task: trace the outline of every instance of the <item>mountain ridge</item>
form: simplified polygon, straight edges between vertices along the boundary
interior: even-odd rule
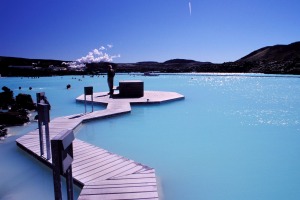
[[[244,73],[255,73],[278,74],[300,74],[300,41],[299,41],[286,45],[277,45],[262,47],[233,62],[226,62],[219,64],[208,62],[202,62],[189,59],[183,59],[177,58],[168,60],[164,62],[147,61],[132,63],[113,63],[114,67],[117,67],[117,71],[126,73],[133,72],[137,72],[158,71],[166,73],[195,72],[211,72]],[[7,76],[19,76],[34,75],[38,76],[45,75],[60,75],[83,74],[97,74],[106,72],[106,62],[94,63],[86,63],[86,69],[78,71],[67,67],[65,63],[70,61],[57,60],[51,59],[34,59],[0,56],[0,74]],[[28,69],[13,68],[8,66],[14,65],[17,66],[33,66],[32,62],[36,68]],[[55,70],[52,69],[54,65]]]
[[[268,61],[283,61],[300,60],[300,41],[296,42],[294,42],[290,44],[286,45],[278,45],[268,46],[258,49],[243,57],[236,61],[240,62],[242,61],[244,62],[251,61],[249,62]]]

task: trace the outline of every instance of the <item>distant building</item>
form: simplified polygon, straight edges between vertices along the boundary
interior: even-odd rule
[[[33,69],[33,66],[32,65],[28,66],[17,66],[11,65],[7,67],[10,67],[8,68],[22,69]]]
[[[65,67],[59,67],[61,66],[57,67],[59,66],[50,65],[48,69],[54,71],[67,71],[67,68]]]

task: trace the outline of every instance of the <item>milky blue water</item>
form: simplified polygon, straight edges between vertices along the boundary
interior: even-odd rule
[[[300,99],[300,78],[296,76],[263,76],[256,74],[250,76],[239,74],[229,76],[224,74],[194,75],[162,75],[155,77],[117,75],[116,80],[139,79],[144,81],[146,90],[174,91],[184,95],[186,99],[169,103],[157,105],[146,105],[132,106],[132,113],[102,120],[89,122],[76,131],[76,137],[121,155],[155,168],[160,181],[162,190],[161,197],[166,200],[189,199],[217,200],[232,199],[236,200],[245,199],[283,199],[296,200],[300,199]],[[48,98],[52,104],[51,117],[84,112],[84,105],[75,102],[75,98],[83,93],[83,86],[94,86],[94,91],[108,91],[104,77],[79,77],[73,78],[69,76],[33,79],[8,78],[0,79],[0,83],[12,88],[16,94],[21,91],[17,87],[22,86],[22,92],[31,93],[34,97],[36,92],[45,91]],[[5,152],[7,162],[5,169],[13,173],[4,173],[2,166],[0,172],[6,179],[0,179],[0,185],[6,185],[7,190],[0,187],[0,198],[5,194],[26,194],[30,196],[35,191],[48,190],[52,193],[51,185],[52,177],[51,171],[39,164],[16,147],[14,142],[5,141],[0,144],[0,153]],[[46,189],[32,180],[25,186],[24,181],[11,181],[20,174],[26,174],[29,168],[35,169],[30,171],[49,185]],[[24,129],[37,128],[34,122],[27,126],[15,131],[16,137],[25,133]],[[64,89],[68,83],[72,85],[71,91]],[[95,109],[105,109],[102,105]],[[31,85],[33,90],[29,91]],[[14,187],[15,191],[11,192]]]

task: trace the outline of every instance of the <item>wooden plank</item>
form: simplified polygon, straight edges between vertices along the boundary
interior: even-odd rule
[[[81,147],[79,146],[90,147],[102,149],[91,144],[81,141],[80,140],[75,138],[75,140],[73,142],[73,146],[76,146]]]
[[[84,189],[88,189],[103,188],[116,188],[125,187],[123,188],[128,187],[134,187],[151,186],[156,186],[156,183],[152,182],[153,183],[134,183],[118,184],[103,184],[103,181],[99,181],[95,182],[90,182],[85,184]]]
[[[74,153],[79,154],[83,152],[84,154],[86,150],[98,149],[98,150],[100,149],[95,147],[95,146],[83,144],[78,144],[73,142],[74,152]]]
[[[120,157],[120,159],[107,163],[102,163],[95,167],[94,169],[87,172],[78,176],[76,176],[77,178],[82,180],[83,182],[87,182],[91,180],[93,180],[98,177],[100,177],[110,172],[120,168],[121,167],[128,165],[128,162],[130,161],[126,161],[124,158]]]
[[[96,149],[100,151],[105,151],[105,150],[90,144],[86,144],[82,143],[73,142],[73,147],[77,147],[74,149],[77,153],[81,152],[81,150],[88,149]]]
[[[114,156],[109,153],[106,154],[102,157],[94,157],[89,160],[87,160],[83,162],[79,163],[75,165],[73,165],[74,167],[73,166],[74,171],[73,169],[74,172],[90,166],[101,163],[102,162],[103,162],[107,161],[116,157],[117,156]]]
[[[154,192],[158,189],[157,188],[156,186],[143,186],[139,187],[125,187],[105,188],[87,189],[82,190],[80,194],[81,195],[88,195],[105,194],[116,194],[125,193],[150,192]]]
[[[84,174],[84,176],[88,176],[90,174],[95,174],[93,173],[98,172],[98,168],[99,170],[100,168],[104,170],[105,169],[110,167],[108,166],[113,166],[117,163],[123,162],[122,161],[122,157],[114,155],[112,155],[109,159],[101,161],[101,160],[94,162],[94,164],[84,167],[79,170],[74,171],[74,176],[79,177],[79,175]],[[94,159],[91,159],[89,162],[89,163],[94,161]]]
[[[137,172],[139,173],[155,173],[155,170],[150,168],[149,170],[149,168],[142,171]]]
[[[131,174],[124,176],[118,177],[114,177],[110,179],[123,179],[121,178],[130,179],[134,179],[149,178],[154,178],[156,177],[154,173],[151,173],[147,174]]]
[[[90,148],[86,149],[81,149],[80,151],[76,150],[74,153],[73,151],[74,157],[81,159],[79,158],[86,157],[88,155],[96,154],[98,154],[96,155],[105,153],[108,151],[98,149],[96,148]]]
[[[36,137],[21,139],[16,141],[23,144],[30,144],[35,142],[39,142],[39,138],[35,136]]]
[[[76,157],[73,162],[73,163],[77,165],[78,164],[79,166],[79,163],[84,163],[88,161],[86,160],[95,159],[93,158],[98,158],[98,156],[101,156],[106,153],[104,152],[105,153],[101,152],[94,152],[91,154],[87,154],[86,156],[79,158]]]
[[[140,193],[130,193],[112,194],[94,195],[80,195],[78,199],[79,200],[100,200],[98,199],[105,200],[116,200],[125,199],[125,200],[132,199],[130,200],[137,199],[145,199],[154,198],[158,198],[158,196],[157,192],[142,192]]]
[[[135,173],[139,171],[145,167],[141,165],[136,165],[136,166],[132,168],[117,175],[113,177],[112,178],[112,179],[116,178],[117,179],[119,177],[123,177],[127,175]]]
[[[84,156],[80,157],[76,157],[73,162],[74,164],[79,165],[83,165],[87,162],[89,161],[87,160],[104,160],[114,156],[118,157],[120,157],[116,155],[106,151],[107,152],[99,152],[95,151],[95,152],[92,153],[94,154],[88,154]]]
[[[16,141],[24,141],[28,139],[38,139],[39,136],[38,135],[34,135],[29,134],[25,135],[17,139]]]
[[[73,143],[74,153],[78,155],[85,154],[87,150],[88,151],[92,150],[103,151],[107,151],[103,149],[101,149],[91,145],[87,145],[81,144]]]
[[[156,183],[156,178],[151,178],[135,179],[127,179],[123,178],[125,179],[116,179],[112,180],[110,179],[99,181],[99,184],[108,185],[116,185],[129,184],[133,184],[150,183]],[[87,183],[85,184],[89,184],[91,183]],[[96,183],[95,180],[94,182]]]
[[[126,164],[126,165],[122,163],[122,166],[115,166],[114,170],[107,170],[103,171],[107,174],[101,173],[104,174],[98,177],[96,177],[98,181],[99,180],[106,180],[125,171],[126,171],[136,166],[136,163],[127,164],[129,163]],[[95,178],[94,178],[92,179],[88,180],[91,181],[95,180]]]
[[[83,149],[77,150],[73,152],[74,156],[75,157],[79,159],[93,156],[93,155],[95,156],[101,154],[107,153],[108,151],[101,149],[91,148],[87,148],[89,149]]]
[[[92,155],[94,156],[101,155],[106,153],[108,152],[104,150],[94,149],[90,149],[86,150],[82,150],[81,152],[73,152],[74,158],[81,160],[82,158],[86,158],[92,156]],[[88,152],[90,151],[90,153],[86,153]]]
[[[30,149],[32,147],[39,146],[39,141],[31,140],[33,141],[19,142],[19,143],[25,146]]]

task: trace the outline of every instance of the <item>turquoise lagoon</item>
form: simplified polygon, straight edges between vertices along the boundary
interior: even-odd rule
[[[186,99],[169,103],[150,105],[133,105],[131,113],[101,120],[93,121],[82,125],[76,131],[76,137],[83,140],[144,164],[155,168],[162,190],[160,199],[171,200],[184,199],[221,200],[228,199],[239,200],[266,199],[279,200],[283,199],[296,200],[300,199],[300,95],[300,76],[279,76],[255,74],[180,74],[174,75],[162,74],[156,77],[117,74],[116,85],[119,80],[138,79],[144,81],[146,90],[174,91],[184,95]],[[32,122],[27,125],[12,129],[12,135],[0,144],[1,161],[0,180],[0,199],[42,199],[53,199],[52,173],[49,169],[33,159],[17,147],[14,142],[16,138],[37,127],[36,122]],[[107,91],[106,79],[102,76],[97,77],[66,76],[62,77],[48,77],[36,79],[26,78],[0,78],[0,86],[6,86],[12,89],[16,96],[19,92],[31,94],[34,99],[37,92],[45,92],[52,106],[50,118],[84,112],[84,104],[74,102],[75,98],[83,93],[83,86],[93,86],[95,92]],[[105,109],[105,106],[96,106],[95,109]],[[66,89],[67,84],[71,84],[71,90]],[[77,187],[75,197],[80,191]],[[91,111],[91,104],[86,108]]]

